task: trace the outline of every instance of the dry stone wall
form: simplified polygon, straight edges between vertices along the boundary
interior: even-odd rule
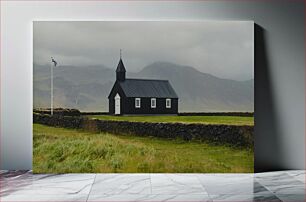
[[[187,141],[196,140],[207,142],[211,142],[219,144],[227,144],[235,146],[253,148],[254,140],[254,127],[252,126],[217,125],[194,124],[172,123],[163,123],[141,122],[113,121],[90,119],[80,116],[52,116],[45,114],[34,113],[33,122],[43,124],[50,126],[67,128],[82,129],[89,131],[107,132],[117,134],[144,136],[149,136],[172,139],[180,138]]]

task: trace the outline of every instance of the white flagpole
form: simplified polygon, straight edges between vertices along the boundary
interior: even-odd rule
[[[53,116],[53,65],[51,61],[51,116]]]

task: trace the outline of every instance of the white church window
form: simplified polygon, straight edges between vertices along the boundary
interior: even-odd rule
[[[156,108],[156,98],[151,98],[151,108]]]
[[[141,106],[141,99],[139,98],[135,98],[135,108],[140,108]]]
[[[171,108],[171,99],[166,99],[166,108]]]

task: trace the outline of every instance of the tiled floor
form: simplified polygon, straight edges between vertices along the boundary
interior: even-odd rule
[[[298,171],[284,171],[254,174],[64,174],[60,175],[42,174],[33,174],[28,171],[1,171],[0,196],[0,201],[85,201],[94,201],[98,202],[107,201],[150,201],[154,202],[163,201],[226,201],[273,201],[296,202],[305,201],[305,171]]]

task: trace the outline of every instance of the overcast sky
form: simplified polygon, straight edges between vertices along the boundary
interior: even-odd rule
[[[119,50],[122,49],[122,57],[127,70],[133,72],[141,70],[145,66],[157,61],[165,61],[183,65],[191,66],[202,72],[209,73],[222,78],[226,78],[238,80],[246,80],[254,78],[254,31],[252,22],[232,21],[171,22],[156,21],[152,22],[135,21],[123,22],[114,21],[110,22],[97,21],[89,22],[49,22],[44,21],[40,22],[34,22],[34,63],[41,64],[45,64],[49,62],[52,55],[60,65],[98,65],[102,64],[110,68],[116,68],[119,58]]]

